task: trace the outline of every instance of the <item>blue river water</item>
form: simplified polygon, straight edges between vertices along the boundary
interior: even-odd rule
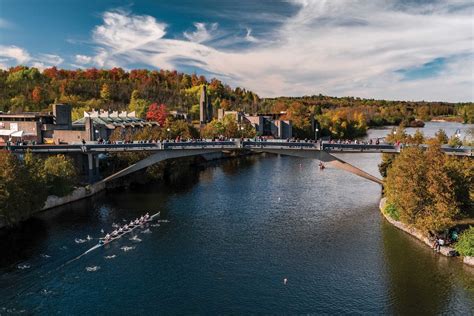
[[[380,186],[343,171],[330,168],[319,170],[317,161],[281,156],[263,155],[215,163],[202,170],[195,170],[179,180],[107,193],[40,214],[16,231],[0,238],[0,314],[70,315],[99,314],[137,315],[148,314],[400,314],[404,315],[445,314],[471,314],[474,309],[474,271],[457,260],[439,256],[423,244],[388,224],[379,213]],[[112,224],[135,218],[146,212],[154,213],[160,211],[162,220],[64,265],[96,244],[97,240],[86,240],[88,235],[94,238],[101,236],[101,229],[111,230]],[[375,175],[380,156],[372,154],[339,155]]]

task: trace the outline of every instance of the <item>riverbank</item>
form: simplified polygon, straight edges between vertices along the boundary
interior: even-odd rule
[[[390,217],[385,211],[386,202],[386,198],[381,198],[379,206],[381,212],[387,221],[399,229],[407,233],[421,241],[431,248],[433,247],[433,242],[418,230],[396,220]],[[457,256],[457,252],[454,248],[447,246],[441,246],[439,253],[443,255],[448,257],[452,257]],[[463,257],[463,262],[470,266],[474,266],[474,257]]]
[[[203,155],[184,158],[180,159],[179,166],[175,166],[174,161],[165,161],[161,163],[161,168],[155,174],[153,178],[148,178],[139,173],[127,179],[122,179],[106,182],[102,180],[95,183],[75,188],[70,194],[60,197],[53,195],[48,196],[42,208],[31,214],[28,218],[24,218],[22,221],[28,220],[32,216],[38,213],[49,210],[78,201],[95,195],[103,191],[129,187],[133,183],[144,184],[148,181],[163,181],[166,177],[171,178],[178,177],[189,168],[193,166],[204,166],[208,163],[219,160],[237,158],[255,153],[245,152],[217,152]],[[0,229],[6,228],[7,224],[0,219]]]

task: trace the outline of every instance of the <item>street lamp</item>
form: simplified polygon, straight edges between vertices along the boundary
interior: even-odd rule
[[[319,130],[317,127],[315,130],[315,141],[319,140],[318,139],[318,134]]]
[[[167,134],[169,140],[170,138],[170,133],[171,129],[169,128],[167,128]]]

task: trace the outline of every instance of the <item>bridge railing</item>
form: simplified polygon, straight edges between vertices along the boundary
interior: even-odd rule
[[[316,149],[316,145],[315,143],[307,142],[294,142],[272,141],[243,141],[242,143],[242,147],[245,148],[267,148],[290,149]]]
[[[399,147],[394,145],[388,144],[345,144],[327,143],[323,143],[321,149],[328,151],[390,151],[395,152],[399,151]]]
[[[161,143],[161,148],[164,149],[192,149],[213,148],[232,148],[234,149],[238,147],[235,141],[192,141],[190,142],[165,142]]]

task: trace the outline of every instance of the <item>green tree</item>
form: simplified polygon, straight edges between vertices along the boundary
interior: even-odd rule
[[[0,151],[0,218],[6,225],[10,226],[29,217],[32,213],[41,209],[44,204],[44,198],[39,198],[37,190],[41,185],[32,178],[26,167],[13,155],[6,151]]]
[[[470,225],[469,229],[465,230],[459,237],[459,239],[455,246],[455,249],[463,256],[474,256],[474,227]]]
[[[63,155],[49,156],[44,162],[43,173],[47,189],[49,194],[58,196],[62,196],[66,195],[71,192],[76,181],[76,171],[73,163],[71,159],[66,157]]]
[[[139,96],[139,91],[135,89],[132,93],[129,105],[129,111],[135,111],[137,116],[141,118],[145,118],[147,110],[149,103],[145,99],[141,99]]]

